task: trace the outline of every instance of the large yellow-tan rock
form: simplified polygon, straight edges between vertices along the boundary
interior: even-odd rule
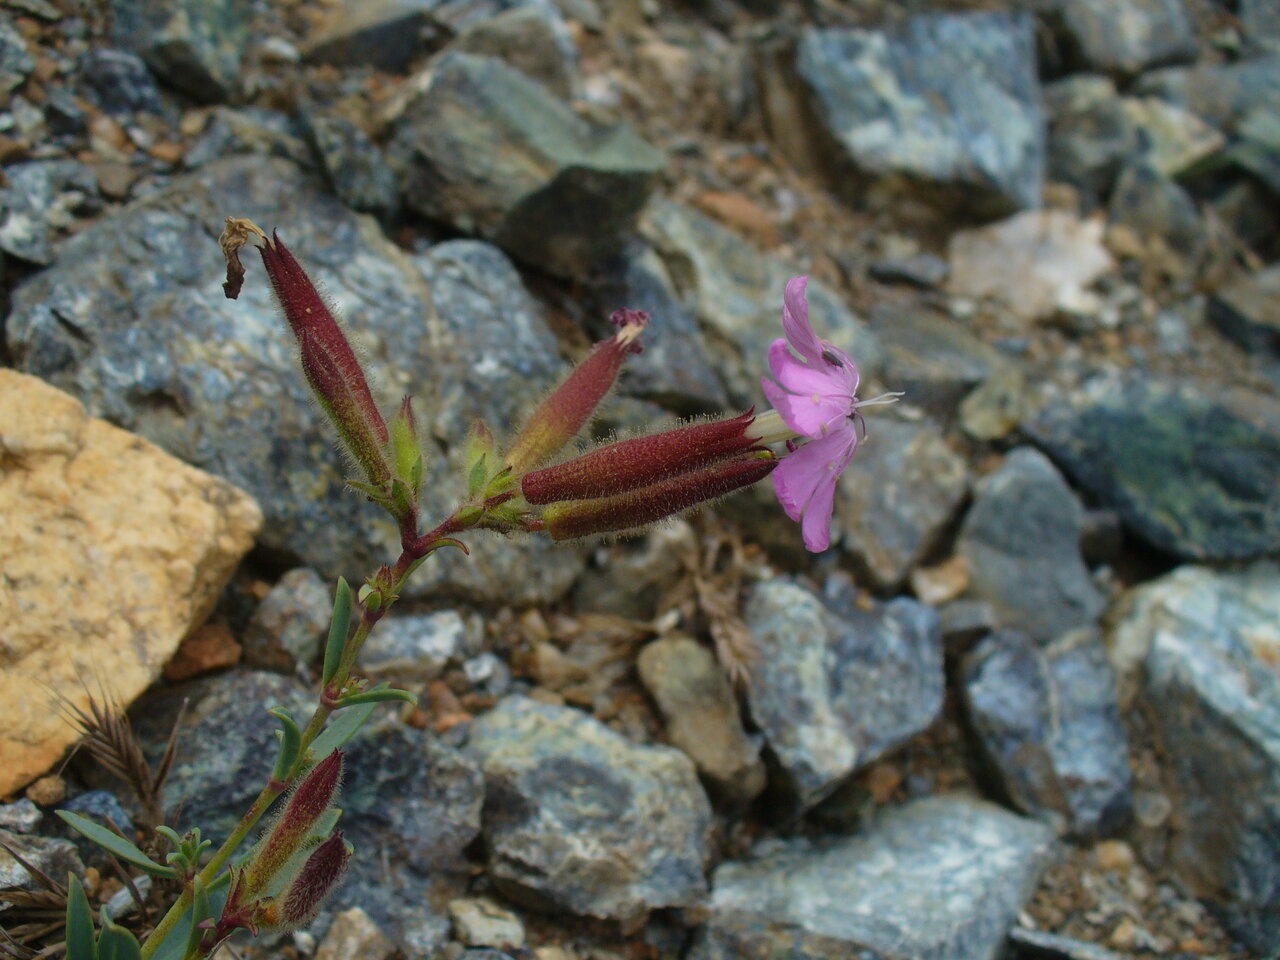
[[[126,705],[155,679],[184,636],[204,620],[225,583],[261,526],[262,514],[254,499],[234,486],[173,458],[146,440],[87,415],[78,400],[35,378],[0,368],[0,795],[8,794],[46,772],[77,737],[57,706],[59,696],[83,707],[99,686]]]

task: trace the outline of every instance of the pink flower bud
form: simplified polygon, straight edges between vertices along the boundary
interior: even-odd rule
[[[759,481],[771,473],[778,462],[767,454],[751,454],[737,459],[725,460],[697,471],[685,473],[611,497],[567,501],[550,504],[543,513],[545,528],[554,540],[564,540],[604,533],[627,531],[679,513],[691,507],[712,500]]]
[[[620,328],[613,338],[597,344],[589,356],[571,372],[567,379],[547,397],[535,411],[513,444],[505,462],[517,476],[536,467],[558,452],[573,439],[587,422],[600,402],[612,387],[627,356],[641,351],[642,347],[636,341],[650,319],[644,311],[618,310],[610,319]]]
[[[607,497],[649,485],[727,459],[739,456],[758,446],[758,441],[746,434],[754,419],[753,410],[731,419],[695,424],[669,431],[610,444],[577,458],[526,475],[521,482],[523,496],[532,504],[544,504],[567,500]]]
[[[389,481],[392,472],[387,460],[388,429],[374,401],[364,373],[351,345],[325,301],[302,267],[275,234],[259,248],[267,272],[287,320],[298,342],[303,371],[320,404],[334,424],[345,446],[364,470],[370,483],[380,487]]]
[[[269,886],[270,882],[290,860],[312,840],[311,833],[321,817],[336,801],[343,770],[343,751],[335,750],[314,766],[289,797],[284,809],[252,858],[243,876],[241,895],[246,898],[258,896]]]
[[[343,875],[352,852],[341,831],[337,831],[314,850],[292,881],[276,900],[273,924],[284,930],[292,930],[303,926],[313,918],[326,898],[334,889]]]

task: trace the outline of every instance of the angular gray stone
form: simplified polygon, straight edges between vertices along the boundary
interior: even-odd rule
[[[1124,676],[1137,677],[1139,702],[1154,720],[1153,729],[1168,761],[1164,788],[1176,807],[1170,853],[1175,870],[1197,896],[1210,902],[1224,917],[1233,933],[1260,955],[1280,951],[1280,680],[1275,665],[1280,655],[1280,567],[1268,560],[1231,573],[1187,565],[1134,591],[1112,636],[1113,659]]]
[[[1045,162],[1044,123],[1037,76],[1033,19],[1027,14],[972,13],[916,15],[898,35],[855,29],[809,29],[801,36],[795,69],[807,89],[812,107],[849,168],[859,177],[893,189],[907,186],[985,215],[996,215],[1038,205],[1044,180]]]
[[[1194,279],[1210,251],[1209,234],[1195,201],[1187,191],[1171,179],[1162,175],[1143,159],[1129,163],[1121,172],[1114,186],[1108,209],[1110,223],[1128,226],[1145,244],[1150,256],[1177,280],[1186,282]]]
[[[184,156],[183,163],[192,170],[221,158],[239,155],[286,158],[305,168],[315,167],[315,156],[307,142],[304,128],[296,117],[273,110],[255,107],[236,108],[220,106],[211,110],[202,132]]]
[[[1154,95],[1185,107],[1227,133],[1233,133],[1244,119],[1255,109],[1272,109],[1280,96],[1280,50],[1260,56],[1223,64],[1203,64],[1187,67],[1171,67],[1149,72],[1136,81],[1133,92],[1139,95]]]
[[[767,372],[767,352],[772,342],[783,335],[781,323],[782,294],[787,281],[801,271],[763,253],[709,217],[669,201],[657,200],[648,207],[642,226],[645,237],[662,258],[668,274],[702,326],[714,366],[725,383],[732,401],[743,406],[761,403],[760,377]],[[807,288],[810,321],[820,337],[847,351],[858,363],[864,382],[876,375],[883,355],[876,338],[832,290],[812,279]]]
[[[1099,506],[1115,509],[1129,531],[1161,550],[1189,559],[1224,560],[1254,557],[1280,550],[1280,488],[1275,481],[1280,474],[1280,434],[1242,417],[1208,394],[1190,385],[1177,387],[1142,377],[1124,381],[1106,381],[1072,401],[1049,404],[1026,428],[1034,441],[1048,450],[1074,481],[1090,493]],[[1274,400],[1266,399],[1263,408],[1274,421],[1278,411]]]
[[[1093,626],[1104,605],[1085,568],[1079,546],[1084,517],[1080,503],[1050,461],[1033,447],[1015,448],[998,470],[979,481],[974,501],[960,531],[957,547],[969,566],[971,595],[993,605],[1002,625],[1019,630],[1039,641],[1051,641],[1071,629]]]
[[[1236,279],[1218,290],[1209,303],[1209,319],[1227,336],[1244,349],[1260,356],[1280,357],[1280,265],[1274,265]]]
[[[79,84],[87,99],[112,116],[128,116],[138,112],[160,114],[163,109],[160,91],[144,60],[129,51],[107,48],[91,48],[80,57],[78,63]]]
[[[667,741],[688,754],[715,794],[732,806],[743,807],[764,790],[766,774],[759,746],[744,731],[735,694],[720,663],[708,648],[689,636],[673,635],[646,644],[637,659],[637,671],[665,720]]]
[[[96,178],[90,168],[74,160],[40,160],[10,165],[3,170],[9,184],[0,191],[0,251],[22,260],[43,266],[54,261],[56,239],[74,221],[74,211],[97,194]]]
[[[869,265],[868,272],[872,278],[887,283],[900,283],[924,289],[938,289],[946,282],[949,272],[949,266],[946,260],[934,254],[926,253],[919,253],[909,256],[879,260]]]
[[[282,575],[255,610],[242,636],[245,664],[292,674],[300,664],[306,665],[315,661],[320,652],[322,638],[327,635],[333,604],[330,586],[313,570],[304,567],[291,570]]]
[[[1005,793],[1020,809],[1054,825],[1059,832],[1087,838],[1109,834],[1124,826],[1132,811],[1131,780],[1126,735],[1117,704],[1115,678],[1101,643],[1091,630],[1066,635],[1043,649],[1017,631],[1001,631],[983,641],[964,659],[963,688],[969,722],[978,735],[983,752]]]
[[[802,808],[811,807],[837,788],[848,776],[931,725],[942,706],[944,683],[940,626],[934,610],[906,597],[864,611],[849,581],[835,575],[827,581],[822,597],[783,579],[763,580],[752,590],[742,614],[754,642],[754,656],[748,664],[747,698],[752,715],[780,769],[787,799]]]
[[[1048,142],[1048,177],[1054,181],[1068,183],[1079,188],[1096,202],[1106,197],[1125,158],[1131,154],[1137,143],[1135,132],[1112,80],[1104,76],[1084,74],[1066,77],[1044,87],[1045,104],[1049,115]]]
[[[321,167],[334,193],[348,206],[357,211],[370,212],[386,220],[396,211],[399,201],[398,187],[395,176],[381,151],[357,125],[344,117],[309,111],[302,114],[302,121],[311,143],[320,159]]]
[[[450,45],[450,49],[501,60],[548,88],[556,96],[566,100],[573,96],[578,57],[576,48],[560,11],[553,3],[523,3],[476,22],[465,28]]]
[[[10,13],[0,14],[0,91],[8,94],[21,85],[35,67],[35,61],[29,51],[26,41],[13,22]]]
[[[24,797],[16,801],[0,806],[0,828],[16,833],[27,834],[33,833],[43,817],[42,811],[29,799]]]
[[[708,857],[711,810],[691,761],[677,749],[634,744],[584,713],[568,708],[540,704],[522,697],[509,697],[472,723],[467,751],[480,762],[485,777],[484,838],[488,849],[490,874],[499,892],[529,907],[625,921],[636,920],[655,908],[697,905],[706,894],[705,865]]]
[[[140,55],[162,80],[177,90],[206,103],[225,101],[236,90],[241,57],[249,38],[253,8],[251,0],[122,0],[113,5],[112,35],[116,44]]]
[[[430,86],[410,104],[399,121],[387,155],[398,172],[406,204],[419,212],[493,241],[513,256],[558,275],[583,279],[594,264],[619,249],[664,165],[663,156],[627,126],[603,128],[591,124],[522,73],[494,59],[450,51],[434,64]]]
[[[303,51],[304,57],[309,61],[341,67],[374,66],[390,72],[403,72],[415,57],[440,44],[439,27],[433,25],[432,10],[439,6],[439,0],[346,0],[334,6],[309,39]]]
[[[469,656],[479,652],[483,636],[483,625],[478,617],[466,617],[455,610],[443,610],[434,613],[402,615],[391,614],[382,620],[361,649],[359,660],[362,670],[380,677],[393,677],[402,682],[427,682],[439,676],[447,666],[460,664]]]
[[[257,264],[247,260],[248,281],[238,302],[228,303],[220,290],[224,269],[215,239],[226,214],[247,215],[268,229],[279,224],[282,236],[346,318],[365,360],[377,402],[389,414],[407,391],[418,396],[416,411],[424,433],[457,451],[477,415],[502,435],[510,432],[565,367],[545,319],[508,260],[492,246],[466,241],[448,243],[412,258],[388,241],[372,219],[355,215],[287,161],[247,157],[219,161],[94,224],[67,241],[64,261],[32,278],[15,292],[5,330],[14,364],[75,394],[94,413],[141,434],[172,453],[250,491],[268,512],[259,545],[314,568],[330,583],[340,574],[356,583],[398,553],[398,538],[388,517],[344,488],[342,456],[296,365],[296,347]],[[502,541],[493,535],[476,537],[472,561],[444,556],[431,559],[409,584],[407,596],[435,589],[521,602],[553,598],[569,588],[577,568],[576,553],[539,541]],[[429,502],[424,517],[442,519],[456,504],[463,480],[431,441],[427,450]]]
[[[970,489],[968,464],[948,446],[938,429],[927,421],[908,422],[878,416],[869,421],[866,442],[859,445],[855,467],[840,478],[834,522],[841,531],[840,542],[875,587],[889,590],[901,585],[910,572],[947,530]]]
[[[34,867],[53,879],[65,882],[68,872],[74,872],[79,878],[84,876],[84,867],[73,843],[67,840],[20,834],[7,829],[0,829],[0,842],[14,851]],[[39,881],[7,850],[0,846],[0,890],[43,890]]]
[[[1123,960],[1122,956],[1096,944],[1038,930],[1015,926],[1010,930],[1009,941],[1013,960]]]
[[[710,919],[695,945],[689,960],[827,960],[834,957],[887,960],[995,960],[1014,921],[1034,891],[1039,875],[1052,856],[1054,840],[1047,827],[961,793],[924,798],[884,812],[856,835],[818,840],[773,841],[758,848],[750,860],[725,862],[714,872]]]
[[[1038,5],[1056,36],[1061,53],[1069,66],[1077,70],[1089,70],[1127,78],[1153,67],[1195,60],[1197,50],[1194,25],[1183,0],[1049,0]]]

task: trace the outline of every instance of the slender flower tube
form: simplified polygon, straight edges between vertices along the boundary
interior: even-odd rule
[[[544,527],[554,540],[565,540],[599,534],[633,530],[720,497],[757,482],[770,474],[779,462],[766,452],[754,452],[734,459],[724,460],[702,469],[683,473],[615,496],[552,503],[543,512]]]
[[[263,920],[264,925],[286,930],[295,930],[306,924],[316,915],[324,901],[334,889],[344,873],[353,850],[346,842],[342,831],[337,831],[315,848],[289,885],[274,901]]]
[[[643,350],[637,340],[649,321],[649,315],[642,311],[618,310],[610,318],[619,329],[613,337],[596,345],[590,355],[570,373],[567,379],[547,397],[535,411],[515,441],[505,462],[517,476],[532,470],[557,453],[574,438],[590,418],[600,402],[612,387],[627,356]]]
[[[724,420],[694,424],[665,432],[613,443],[571,460],[526,475],[521,482],[522,494],[531,504],[545,504],[568,500],[608,497],[655,483],[758,448],[760,443],[747,432],[754,420],[754,411]]]

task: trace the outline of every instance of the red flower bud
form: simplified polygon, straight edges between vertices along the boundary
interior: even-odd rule
[[[620,328],[615,336],[596,345],[590,355],[572,371],[566,380],[547,397],[535,411],[513,444],[505,462],[517,476],[529,471],[553,456],[575,437],[590,418],[600,402],[612,387],[627,356],[643,349],[636,341],[649,320],[648,314],[642,311],[618,310],[610,319]]]
[[[292,881],[276,900],[276,910],[271,920],[282,929],[291,930],[301,927],[313,918],[326,898],[334,889],[345,871],[353,849],[345,842],[342,831],[337,831],[315,849]]]
[[[754,420],[753,410],[731,419],[695,424],[669,431],[613,443],[571,460],[526,475],[521,481],[522,493],[531,504],[544,504],[567,500],[607,497],[652,484],[758,448],[758,441],[745,433]]]
[[[355,352],[325,301],[302,267],[274,233],[259,249],[267,272],[287,320],[298,342],[303,371],[320,404],[335,426],[345,446],[364,470],[370,483],[380,487],[390,481],[391,473],[385,449],[389,439],[388,429],[374,401],[364,373]]]
[[[314,766],[289,797],[284,809],[246,868],[242,883],[241,897],[249,898],[261,895],[280,871],[312,838],[311,833],[322,816],[336,801],[343,770],[343,751],[335,750]]]
[[[546,530],[554,540],[572,539],[597,534],[631,530],[676,514],[696,505],[712,500],[759,481],[771,473],[778,461],[765,453],[722,461],[697,471],[681,474],[650,485],[611,497],[557,502],[547,507],[542,515]]]

